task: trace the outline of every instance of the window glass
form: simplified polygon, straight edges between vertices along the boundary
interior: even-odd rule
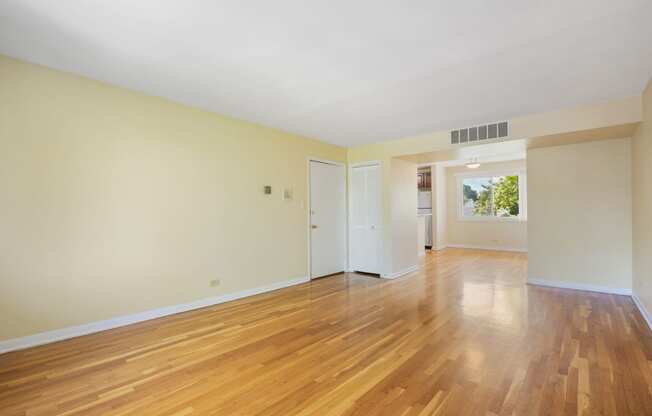
[[[462,216],[467,217],[518,217],[520,213],[519,175],[512,175],[510,176],[495,176],[464,178],[462,181]]]

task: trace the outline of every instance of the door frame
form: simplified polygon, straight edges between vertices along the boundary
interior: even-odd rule
[[[380,267],[381,271],[380,275],[384,275],[385,266],[384,257],[384,237],[383,235],[385,227],[384,220],[384,212],[383,207],[384,203],[383,196],[383,164],[381,160],[372,160],[368,161],[360,162],[349,164],[347,172],[347,196],[348,202],[347,206],[348,210],[347,220],[347,272],[354,272],[351,268],[351,247],[348,241],[352,241],[352,230],[350,225],[352,221],[352,199],[349,195],[351,188],[352,172],[354,168],[374,166],[378,166],[380,170],[379,181],[379,195],[381,202],[380,210],[381,226],[380,251],[381,259],[381,263]]]
[[[349,203],[348,192],[348,172],[346,168],[346,163],[309,156],[307,158],[307,238],[308,244],[307,257],[307,276],[309,281],[313,281],[311,260],[312,252],[311,219],[312,206],[311,205],[311,162],[315,162],[328,164],[338,166],[343,168],[345,177],[344,179],[345,197],[345,251],[346,255],[344,260],[345,272],[349,270],[349,216],[348,207]]]

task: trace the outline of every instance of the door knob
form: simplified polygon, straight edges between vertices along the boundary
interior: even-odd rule
[[[311,225],[312,230],[313,229],[317,229],[319,227],[316,225]]]

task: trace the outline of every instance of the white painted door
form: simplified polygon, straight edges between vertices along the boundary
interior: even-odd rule
[[[351,243],[350,258],[352,270],[370,273],[381,273],[381,198],[380,179],[381,171],[379,165],[352,167],[351,174],[350,188],[351,208]]]
[[[310,205],[311,279],[345,271],[346,267],[346,195],[344,166],[337,165],[314,161],[310,161]]]

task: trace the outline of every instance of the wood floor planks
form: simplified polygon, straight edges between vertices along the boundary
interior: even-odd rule
[[[474,250],[450,249],[427,255],[419,272],[391,281],[355,274],[338,275],[262,295],[22,351],[0,355],[0,415],[176,415],[392,415],[652,415],[652,335],[629,297],[525,285],[527,258],[525,254]]]

